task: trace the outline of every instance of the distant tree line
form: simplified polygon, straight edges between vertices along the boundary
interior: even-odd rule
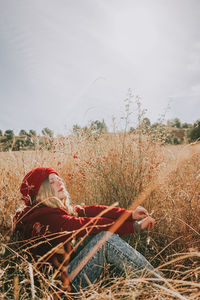
[[[158,122],[151,124],[150,120],[147,118],[143,118],[140,123],[136,128],[131,127],[130,130],[131,132],[135,132],[139,130],[144,134],[150,134],[153,138],[153,136],[157,137],[160,136],[166,144],[181,144],[185,142],[189,143],[194,142],[200,140],[200,120],[197,120],[194,124],[183,122],[185,123],[181,123],[181,121],[177,118],[172,119],[167,121],[167,124],[163,124],[162,122]]]
[[[73,134],[78,135],[78,136],[82,134],[92,135],[96,134],[94,135],[104,134],[108,132],[108,129],[106,124],[104,120],[104,119],[101,121],[98,120],[94,121],[90,121],[90,124],[87,126],[82,127],[77,124],[73,125],[72,132]]]
[[[1,129],[0,132],[0,150],[3,151],[14,150],[12,151],[27,150],[25,149],[35,150],[37,146],[42,147],[45,143],[45,146],[50,147],[50,145],[53,139],[53,135],[54,135],[53,131],[48,128],[44,128],[43,130],[42,128],[42,136],[38,135],[37,134],[35,130],[30,129],[28,133],[25,129],[20,130],[20,131],[18,136],[15,135],[13,130],[8,129],[3,133]]]
[[[161,122],[151,124],[150,120],[147,118],[143,118],[140,123],[136,128],[130,127],[128,131],[130,133],[140,133],[143,135],[149,135],[157,137],[159,136],[163,139],[166,144],[180,144],[185,142],[189,142],[189,143],[200,140],[200,120],[198,120],[193,124],[187,123],[183,123],[177,118],[170,120],[168,120],[166,125]],[[0,129],[0,151],[6,151],[11,150],[15,151],[24,150],[33,150],[44,147],[49,150],[51,149],[54,142],[54,132],[50,129],[46,127],[41,130],[42,135],[37,135],[36,131],[32,129],[27,132],[25,129],[20,130],[18,137],[14,134],[13,130],[8,129],[4,133]],[[72,129],[72,135],[79,136],[85,134],[89,137],[93,137],[97,138],[99,135],[108,133],[108,129],[106,124],[104,120],[101,121],[97,120],[95,121],[91,121],[88,126],[81,127],[77,124],[74,125]]]
[[[183,122],[185,123],[181,123],[179,119],[177,118],[174,119],[170,121],[168,121],[167,126],[168,127],[176,128],[178,134],[178,130],[182,130],[181,129],[185,131],[185,140],[190,143],[193,142],[198,141],[200,138],[200,120],[195,121],[194,124]]]

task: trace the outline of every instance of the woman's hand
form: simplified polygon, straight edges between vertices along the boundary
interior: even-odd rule
[[[132,216],[133,220],[140,220],[145,218],[149,216],[148,211],[144,208],[145,207],[139,206],[134,210],[132,212]]]
[[[138,222],[140,224],[141,228],[141,230],[148,228],[154,228],[155,220],[155,219],[150,216],[147,217]]]

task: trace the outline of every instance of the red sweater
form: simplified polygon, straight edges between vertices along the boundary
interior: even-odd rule
[[[94,205],[90,206],[78,206],[74,208],[79,216],[72,216],[65,210],[61,208],[52,208],[44,206],[34,208],[26,207],[22,212],[17,212],[14,218],[16,225],[15,231],[19,233],[22,239],[29,239],[35,236],[46,236],[50,234],[57,234],[55,239],[51,241],[51,246],[54,246],[70,237],[78,237],[82,237],[89,233],[90,234],[95,234],[104,231],[108,231],[114,223],[123,213],[128,211],[126,209],[115,207],[106,212],[100,217],[95,217],[108,208],[108,206]],[[132,216],[130,210],[130,215],[126,221],[117,229],[116,233],[122,236],[123,235],[134,233],[133,222]]]

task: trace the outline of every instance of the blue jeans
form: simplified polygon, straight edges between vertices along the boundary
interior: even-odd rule
[[[148,274],[149,277],[160,278],[160,272],[154,270],[153,266],[145,259],[146,258],[133,248],[116,234],[112,234],[106,241],[104,245],[99,248],[98,250],[82,268],[76,276],[71,280],[71,284],[74,290],[78,292],[82,288],[84,288],[97,281],[104,270],[104,267],[106,263],[117,268],[120,271],[124,271],[128,269],[133,271],[137,275],[141,275],[145,271],[147,272],[154,271]],[[68,265],[68,276],[78,267],[81,262],[91,251],[100,240],[105,236],[106,232],[100,232],[99,234],[95,235]]]

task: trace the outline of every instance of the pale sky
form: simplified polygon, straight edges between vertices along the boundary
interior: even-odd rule
[[[166,120],[177,117],[183,122],[193,122],[200,118],[200,0],[0,0],[0,97],[1,101],[0,118],[0,130],[13,129],[16,134],[22,129],[35,129],[39,135],[43,127],[48,127],[56,133],[64,133],[70,130],[73,124],[87,125],[90,120],[100,120],[104,119],[107,125],[112,126],[112,117],[116,117],[116,122],[120,127],[120,117],[124,115],[124,100],[127,96],[128,89],[132,89],[134,95],[140,95],[143,108],[147,110],[146,116],[154,123],[167,109]],[[136,112],[131,117],[131,126],[135,124]]]

